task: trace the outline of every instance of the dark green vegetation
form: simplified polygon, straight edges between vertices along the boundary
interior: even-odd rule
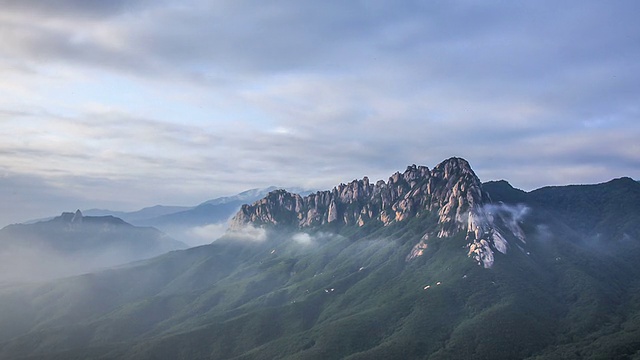
[[[431,235],[424,255],[407,263],[406,256],[425,233],[437,233],[436,214],[426,214],[387,226],[372,221],[362,227],[353,226],[313,228],[304,235],[293,229],[271,228],[264,234],[256,228],[240,236],[224,238],[210,245],[178,251],[127,267],[34,285],[0,287],[0,358],[21,359],[481,359],[640,359],[640,213],[640,184],[622,179],[598,185],[546,188],[527,193],[512,188],[506,181],[483,185],[496,204],[527,204],[528,210],[519,223],[526,235],[526,248],[510,247],[506,255],[496,252],[494,267],[486,270],[467,257],[465,234],[440,239]]]

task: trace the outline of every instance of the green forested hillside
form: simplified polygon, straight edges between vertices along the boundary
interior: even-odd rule
[[[637,265],[640,246],[637,236],[640,213],[632,200],[639,188],[615,181],[595,186],[543,189],[525,194],[502,182],[483,185],[495,203],[526,204],[527,209],[519,220],[526,237],[526,246],[511,245],[507,254],[496,253],[495,265],[487,270],[468,257],[464,233],[447,238],[429,237],[424,255],[408,262],[407,255],[424,234],[437,232],[435,214],[426,214],[386,226],[373,221],[364,226],[326,226],[304,230],[273,227],[242,237],[226,237],[210,245],[176,252],[125,267],[48,283],[0,287],[0,358],[59,359],[536,359],[631,359],[640,357],[640,270]],[[626,234],[624,240],[606,241],[601,234]]]

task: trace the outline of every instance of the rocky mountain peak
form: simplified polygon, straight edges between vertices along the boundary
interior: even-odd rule
[[[59,216],[51,220],[52,221],[57,222],[61,222],[71,224],[78,224],[82,223],[83,219],[83,215],[81,211],[79,209],[75,212],[64,212]]]
[[[497,231],[493,231],[493,219],[483,212],[484,197],[481,183],[466,160],[454,157],[444,161],[431,170],[425,166],[410,165],[403,173],[396,172],[386,181],[380,180],[372,185],[367,177],[336,186],[331,190],[316,192],[303,197],[283,190],[272,191],[264,198],[250,205],[244,205],[231,221],[231,229],[237,229],[249,224],[256,226],[268,225],[291,226],[303,229],[326,224],[363,226],[371,222],[379,222],[386,226],[428,213],[436,213],[438,217],[438,226],[437,237],[449,237],[466,230],[470,246],[469,256],[476,258],[480,264],[489,267],[493,263],[492,250],[506,251],[506,242],[493,243],[502,239]],[[430,234],[426,234],[406,259],[410,260],[421,255],[426,246]]]
[[[83,216],[82,212],[78,209],[74,214],[75,215],[71,218],[71,222],[74,223],[79,223],[83,221]]]
[[[465,159],[451,158],[438,165],[431,171],[425,166],[410,165],[403,173],[397,172],[390,176],[388,181],[380,180],[374,185],[370,183],[368,177],[341,184],[328,191],[319,191],[304,197],[281,190],[272,191],[264,198],[251,205],[244,205],[232,221],[232,226],[240,226],[246,223],[296,226],[301,228],[331,223],[362,226],[371,221],[381,221],[385,226],[394,222],[402,221],[425,212],[437,211],[442,227],[439,237],[449,236],[459,230],[458,223],[464,222],[464,213],[482,200],[481,183]]]

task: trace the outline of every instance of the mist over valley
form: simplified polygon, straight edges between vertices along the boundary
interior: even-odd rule
[[[11,246],[10,236],[20,234],[23,242],[67,257],[58,262],[38,260],[26,274],[41,272],[41,277],[5,279],[0,287],[0,355],[4,358],[190,359],[341,358],[357,359],[458,358],[631,358],[640,352],[639,272],[635,264],[640,251],[640,184],[626,177],[601,184],[549,187],[527,192],[513,188],[507,181],[481,182],[465,159],[449,158],[432,169],[413,165],[383,181],[372,183],[366,178],[304,195],[273,188],[262,198],[241,206],[226,224],[224,233],[207,244],[190,248],[153,228],[136,227],[112,216],[84,216],[80,211],[33,224],[7,226],[1,230],[3,252]],[[150,251],[133,263],[121,264],[128,258],[111,250],[113,243],[151,251],[148,233],[175,246],[154,249],[165,254],[150,258]],[[102,260],[115,256],[122,261],[112,268]],[[68,273],[52,271],[66,261]],[[23,267],[33,259],[19,254]],[[68,276],[86,264],[80,276]],[[14,264],[3,262],[3,275]]]
[[[640,360],[640,47],[640,2],[631,0],[443,1],[384,0],[360,1],[54,0],[0,0],[0,359],[23,360],[200,360],[394,360],[516,360]]]

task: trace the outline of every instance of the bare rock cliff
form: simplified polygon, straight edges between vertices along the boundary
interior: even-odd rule
[[[481,183],[466,160],[454,157],[444,161],[431,170],[424,166],[410,165],[403,173],[397,172],[390,177],[387,182],[381,180],[372,185],[367,177],[345,184],[341,184],[328,191],[320,191],[304,197],[281,190],[272,191],[264,198],[250,205],[244,205],[231,221],[231,229],[238,228],[250,224],[255,226],[268,225],[282,225],[306,228],[327,224],[363,226],[372,221],[379,221],[385,226],[417,216],[427,212],[437,214],[439,229],[436,237],[450,237],[462,231],[466,231],[469,242],[469,255],[486,267],[493,265],[493,249],[505,253],[508,246],[504,237],[493,225],[493,217],[486,214],[482,207],[488,197],[483,193]],[[427,245],[429,234],[425,234],[421,240],[407,257],[408,261],[421,255]]]

